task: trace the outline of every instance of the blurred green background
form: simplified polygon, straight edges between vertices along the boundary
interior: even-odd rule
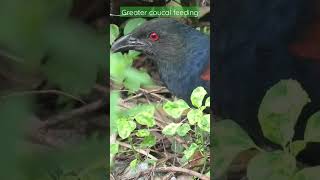
[[[0,118],[1,122],[0,129],[0,141],[1,145],[0,154],[0,179],[24,180],[49,179],[104,179],[106,172],[105,146],[106,120],[106,100],[107,91],[106,87],[107,77],[104,76],[108,68],[106,58],[107,56],[107,15],[106,11],[108,2],[101,0],[32,0],[28,1],[20,0],[0,0]]]

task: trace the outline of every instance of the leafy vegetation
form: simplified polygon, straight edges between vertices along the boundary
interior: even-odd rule
[[[112,143],[110,149],[111,157],[115,159],[110,161],[114,169],[119,168],[121,161],[117,161],[117,158],[128,159],[129,167],[123,167],[129,172],[117,175],[117,171],[113,171],[113,175],[128,178],[138,176],[140,172],[147,170],[152,167],[162,167],[163,163],[169,166],[181,166],[181,168],[189,168],[204,174],[209,172],[210,149],[210,114],[205,113],[210,106],[210,97],[206,97],[207,93],[204,88],[200,87],[196,88],[190,97],[193,107],[190,107],[183,99],[170,100],[159,94],[155,94],[164,88],[155,86],[152,79],[144,69],[140,70],[133,67],[140,58],[139,53],[134,51],[130,51],[127,53],[114,53],[110,52],[110,70],[112,91],[111,92],[111,121],[112,133],[118,137],[111,139]],[[125,35],[140,25],[144,23],[145,20],[141,18],[132,18],[127,21],[123,27]],[[122,34],[119,27],[114,24],[110,24],[110,34],[111,44]],[[142,100],[141,96],[145,96],[147,103]]]
[[[46,180],[59,179],[105,179],[106,163],[104,163],[105,139],[100,137],[106,132],[106,125],[102,125],[96,122],[104,122],[104,114],[102,110],[106,104],[101,102],[106,98],[106,92],[96,91],[95,86],[101,87],[105,86],[103,73],[108,66],[105,60],[106,38],[106,33],[101,31],[106,29],[106,23],[97,25],[96,21],[102,21],[105,17],[94,14],[88,11],[81,0],[71,1],[53,1],[43,0],[39,1],[3,0],[0,4],[0,19],[1,23],[0,34],[0,121],[1,144],[0,157],[1,179]],[[94,12],[105,12],[105,7],[92,7],[98,1],[92,1],[86,5],[91,7]],[[85,10],[90,17],[89,21],[84,19]]]
[[[303,140],[293,140],[294,131],[294,127],[303,108],[310,100],[307,94],[302,88],[298,82],[293,80],[282,80],[271,88],[267,92],[263,99],[259,110],[258,117],[264,136],[272,142],[281,146],[282,148],[278,150],[268,151],[255,145],[248,135],[234,121],[228,120],[223,120],[215,124],[215,136],[213,136],[215,152],[215,175],[218,179],[225,173],[231,163],[239,153],[252,148],[259,152],[249,162],[247,169],[247,176],[249,180],[265,180],[269,179],[276,180],[310,180],[316,179],[316,171],[320,171],[319,166],[313,167],[298,168],[298,162],[296,158],[309,142],[320,142],[319,135],[319,127],[320,119],[319,112],[311,116],[308,121],[307,127],[305,131]]]

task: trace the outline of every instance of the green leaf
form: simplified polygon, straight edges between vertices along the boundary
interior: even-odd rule
[[[144,108],[145,109],[141,109],[141,111],[134,116],[134,118],[138,123],[142,125],[146,125],[148,127],[153,127],[156,123],[154,117],[154,115],[155,109],[153,105],[147,105],[143,106]]]
[[[144,85],[151,85],[153,84],[151,78],[148,73],[140,71],[136,69],[132,68],[129,68],[124,72],[125,76],[124,86],[129,89],[129,90],[134,92],[138,90],[139,90],[140,87]]]
[[[129,50],[128,55],[130,58],[135,59],[141,54],[141,52],[133,50]]]
[[[130,168],[132,169],[136,169],[139,161],[138,159],[135,159],[131,161],[130,164]]]
[[[143,140],[141,144],[140,144],[142,148],[149,148],[155,145],[156,143],[156,137],[153,135],[148,135],[150,136],[146,136]]]
[[[313,167],[305,168],[296,173],[294,177],[293,176],[293,180],[315,180],[319,179],[319,176],[320,166],[317,166]]]
[[[129,137],[132,132],[136,127],[136,123],[135,122],[131,120],[127,120],[126,118],[122,118],[120,119],[119,119],[117,123],[117,127],[119,135],[122,139],[125,139]]]
[[[181,117],[182,113],[187,109],[189,108],[188,104],[184,101],[181,99],[178,100],[173,102],[169,101],[164,104],[163,108],[165,112],[169,115],[174,118],[178,118]]]
[[[185,124],[183,124],[177,128],[176,132],[178,135],[183,137],[184,136],[188,133],[191,129],[189,124],[183,123]]]
[[[197,144],[193,143],[185,150],[184,150],[183,154],[185,155],[182,157],[182,162],[187,162],[194,154],[198,148],[199,146]]]
[[[302,88],[298,82],[293,80],[282,80],[274,86],[269,90],[267,92],[262,102],[260,107],[258,116],[262,129],[264,136],[273,142],[281,145],[284,147],[292,138],[294,134],[294,127],[300,114],[302,109],[310,100],[306,92]]]
[[[119,31],[119,27],[118,26],[114,24],[110,24],[110,45],[113,44],[113,43],[118,37],[120,33]]]
[[[128,34],[138,27],[143,24],[146,20],[142,18],[134,18],[129,20],[128,20],[125,26],[124,31],[124,35],[127,35]]]
[[[307,143],[303,140],[298,140],[293,142],[292,142],[290,146],[290,152],[295,156],[297,156],[304,148],[305,150],[306,144]]]
[[[249,180],[258,180],[256,179],[263,180],[289,180],[292,176],[294,173],[296,169],[296,161],[294,157],[290,155],[283,152],[265,152],[257,155],[250,161],[248,167],[247,171],[247,175]]]
[[[222,176],[229,166],[233,160],[239,153],[248,149],[256,147],[256,146],[250,138],[242,128],[232,120],[224,120],[216,123],[214,128],[215,130],[215,134],[213,137],[213,147],[215,147],[215,165],[214,163],[215,172],[214,176],[218,179]]]
[[[210,97],[208,97],[205,102],[205,106],[208,107],[210,107]]]
[[[163,134],[168,136],[172,136],[175,135],[176,132],[178,128],[181,124],[182,123],[170,123],[170,124],[164,127],[162,131]]]
[[[201,110],[197,109],[192,109],[188,112],[187,116],[188,120],[191,125],[195,125],[198,122],[203,118],[203,112]]]
[[[110,74],[113,80],[119,83],[120,83],[124,80],[125,76],[125,72],[128,67],[128,63],[124,57],[121,53],[110,53]]]
[[[150,134],[149,130],[145,129],[142,129],[138,130],[139,131],[135,134],[139,137],[145,137],[150,135]]]
[[[173,139],[171,145],[171,150],[176,153],[181,154],[183,153],[184,147],[182,144],[177,141],[178,140]]]
[[[119,149],[119,144],[117,143],[112,143],[110,146],[110,153],[114,155],[118,153]]]
[[[120,96],[118,92],[114,91],[112,91],[110,97],[110,127],[111,133],[112,133],[116,132],[117,128],[117,122],[119,110],[118,103],[119,98],[120,100]]]
[[[320,128],[320,111],[316,113],[309,118],[306,128],[304,138],[305,141],[314,142],[320,142],[320,132],[319,134]]]
[[[210,132],[210,114],[205,114],[207,115],[201,116],[203,117],[199,119],[198,124],[198,125],[203,131]]]
[[[194,89],[191,95],[191,101],[194,106],[198,108],[200,108],[202,106],[203,100],[206,94],[207,94],[206,90],[202,87],[196,87],[198,88]]]

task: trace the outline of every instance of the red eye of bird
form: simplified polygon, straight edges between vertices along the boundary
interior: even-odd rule
[[[155,41],[159,40],[159,37],[157,33],[153,32],[149,35],[149,39],[153,40],[151,41]]]

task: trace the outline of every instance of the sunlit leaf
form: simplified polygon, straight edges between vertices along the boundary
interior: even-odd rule
[[[210,132],[210,114],[205,114],[207,115],[201,116],[203,117],[199,119],[198,124],[198,125],[203,131]]]
[[[114,41],[116,40],[120,33],[119,31],[119,27],[118,26],[114,24],[110,24],[110,45],[113,44]]]
[[[197,144],[193,143],[183,152],[184,156],[182,158],[182,162],[187,162],[194,154],[198,148],[199,146]]]
[[[183,123],[185,124],[183,124],[177,128],[176,133],[180,136],[185,136],[191,129],[189,124]]]
[[[170,123],[169,125],[165,126],[163,130],[162,131],[163,134],[168,136],[172,136],[175,135],[176,132],[178,128],[181,124],[182,123]]]
[[[144,138],[140,145],[142,148],[149,148],[155,145],[156,143],[156,137],[154,135],[150,135],[145,137]]]
[[[191,101],[194,106],[198,108],[202,106],[203,100],[206,94],[207,94],[206,90],[202,87],[196,87],[198,88],[194,89],[191,95]]]
[[[139,137],[145,137],[150,135],[150,134],[149,130],[145,129],[142,129],[138,130],[139,131],[135,134]]]
[[[169,115],[174,118],[178,118],[181,117],[182,113],[187,109],[189,108],[188,104],[184,101],[180,99],[181,100],[178,100],[173,102],[169,101],[164,104],[163,108],[165,112]]]
[[[136,123],[134,121],[125,119],[126,118],[122,118],[118,120],[117,125],[118,133],[121,138],[124,139],[128,138],[132,132],[136,127]]]
[[[187,116],[188,120],[191,125],[195,125],[196,123],[200,121],[201,118],[203,118],[203,112],[201,110],[197,109],[192,109],[188,112]]]

